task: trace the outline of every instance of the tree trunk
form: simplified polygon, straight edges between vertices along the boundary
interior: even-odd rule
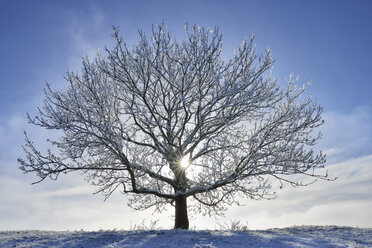
[[[178,196],[175,201],[175,224],[174,228],[189,229],[189,223],[187,211],[187,198],[184,196]]]

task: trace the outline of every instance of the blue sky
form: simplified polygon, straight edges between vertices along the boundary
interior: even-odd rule
[[[366,1],[127,1],[18,1],[2,0],[0,4],[0,214],[0,229],[69,229],[128,228],[131,224],[151,216],[152,212],[133,212],[125,206],[125,197],[117,194],[104,203],[101,196],[91,194],[94,190],[77,175],[66,176],[59,181],[30,186],[35,176],[21,174],[16,159],[22,155],[23,130],[30,132],[30,136],[42,145],[48,135],[46,131],[29,126],[25,117],[26,112],[34,113],[43,100],[42,89],[46,80],[56,88],[62,88],[65,84],[63,77],[67,70],[79,71],[82,55],[94,56],[97,50],[112,45],[111,26],[119,26],[121,34],[128,44],[134,44],[138,40],[137,29],[149,32],[152,24],[158,24],[164,20],[166,26],[180,38],[184,35],[183,26],[185,22],[206,27],[218,26],[223,36],[223,54],[228,58],[232,56],[234,47],[239,46],[243,38],[255,34],[257,48],[260,52],[269,46],[276,61],[273,74],[283,86],[290,73],[299,75],[300,82],[313,81],[310,90],[312,94],[324,108],[325,125],[321,129],[325,135],[318,147],[328,153],[328,170],[340,179],[335,182],[327,183],[321,182],[306,188],[298,189],[285,188],[274,201],[247,201],[246,207],[232,208],[226,215],[226,219],[203,218],[198,216],[191,218],[191,226],[204,227],[203,223],[212,223],[204,228],[213,228],[216,222],[223,222],[233,218],[247,220],[250,228],[263,228],[304,224],[333,224],[371,227],[372,215],[366,211],[372,208],[372,77],[371,69],[372,45],[372,1]],[[173,221],[170,212],[151,218],[160,219],[164,227],[172,226]]]

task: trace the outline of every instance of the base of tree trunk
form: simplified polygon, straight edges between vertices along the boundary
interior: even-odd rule
[[[187,211],[187,198],[183,196],[180,196],[176,198],[175,203],[175,224],[174,228],[176,229],[178,228],[185,229],[189,229],[189,223]]]

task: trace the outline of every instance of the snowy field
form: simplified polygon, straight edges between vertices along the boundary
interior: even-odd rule
[[[260,231],[220,231],[166,230],[138,231],[110,231],[88,232],[79,231],[71,232],[31,231],[10,231],[0,232],[0,247],[65,247],[126,247],[130,248],[141,247],[151,248],[156,247],[178,247],[203,248],[226,247],[230,248],[269,247],[275,248],[306,247],[325,247],[329,248],[334,247],[372,247],[372,229],[366,229],[358,228],[329,226],[325,227],[317,226],[306,226],[281,229],[275,229]]]

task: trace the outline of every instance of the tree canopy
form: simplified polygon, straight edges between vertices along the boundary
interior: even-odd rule
[[[106,49],[106,55],[98,54],[94,61],[84,57],[81,73],[68,72],[65,78],[69,85],[63,90],[54,90],[46,83],[44,105],[35,117],[28,116],[30,123],[50,130],[61,130],[64,134],[58,139],[50,142],[58,151],[42,153],[26,135],[25,158],[20,158],[21,169],[27,173],[36,173],[40,182],[47,178],[56,179],[62,173],[80,171],[86,174],[88,181],[108,198],[116,189],[129,196],[129,206],[139,210],[154,207],[161,212],[168,203],[175,206],[175,228],[188,228],[187,199],[190,210],[206,214],[221,214],[227,207],[245,197],[256,199],[274,196],[270,186],[272,179],[295,186],[306,185],[298,175],[326,179],[327,175],[317,174],[317,168],[324,167],[325,154],[313,152],[313,147],[321,136],[313,131],[324,122],[321,117],[322,109],[312,98],[302,97],[309,84],[299,87],[292,75],[286,89],[281,89],[271,73],[274,61],[268,48],[263,54],[256,52],[253,38],[246,40],[236,49],[231,59],[222,59],[222,36],[217,28],[207,29],[196,26],[190,28],[186,25],[186,39],[179,41],[162,25],[154,26],[150,38],[140,31],[138,44],[131,48],[123,42],[117,28],[113,30],[114,46]]]

